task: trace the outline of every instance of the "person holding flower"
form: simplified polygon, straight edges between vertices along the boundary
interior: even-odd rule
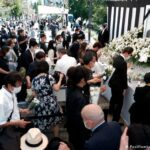
[[[62,121],[62,117],[60,114],[60,108],[57,101],[56,97],[54,93],[54,90],[57,91],[59,90],[61,86],[61,82],[64,75],[60,73],[59,77],[59,81],[56,83],[54,79],[51,75],[48,74],[49,68],[49,66],[47,62],[45,61],[41,61],[38,65],[38,74],[32,81],[32,90],[36,98],[40,101],[38,105],[35,108],[35,116],[38,116],[39,118],[34,120],[34,126],[39,128],[40,130],[45,131],[50,130],[52,127],[54,130],[54,136],[58,136],[59,130],[58,126],[57,125]]]
[[[111,89],[111,93],[112,95],[110,101],[109,112],[112,116],[113,114],[113,121],[117,121],[118,122],[120,118],[120,115],[123,104],[124,95],[128,86],[127,81],[127,64],[126,60],[132,55],[133,49],[132,47],[126,47],[124,49],[120,55],[114,56],[113,61],[113,66],[115,69],[115,70],[112,75],[109,81],[109,85]]]

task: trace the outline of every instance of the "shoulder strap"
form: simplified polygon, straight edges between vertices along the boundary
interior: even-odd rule
[[[11,120],[13,112],[14,112],[14,98],[12,99],[13,103],[13,107],[12,111],[9,116],[7,120],[8,123],[10,120]]]

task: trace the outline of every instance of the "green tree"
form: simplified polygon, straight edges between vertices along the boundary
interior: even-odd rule
[[[87,17],[88,19],[88,7],[87,0],[69,0],[69,7],[70,11],[69,9],[70,13],[72,13],[75,17],[76,18],[81,17],[86,19]]]
[[[92,23],[93,23],[95,28],[97,28],[97,26],[107,21],[107,11],[106,7],[107,7],[105,0],[92,0],[90,1],[92,1]],[[88,13],[90,8],[89,6],[89,2],[90,0],[75,0],[69,0],[69,13],[71,13],[76,17],[74,18],[82,17],[84,19],[88,19]]]
[[[97,0],[95,0],[93,6],[93,11],[92,20],[94,27],[94,29],[99,30],[99,25],[107,22],[107,6],[105,0],[101,0],[99,3],[99,0],[95,1]]]
[[[12,7],[11,8],[11,15],[17,17],[21,16],[22,12],[22,9],[21,0],[15,0]]]

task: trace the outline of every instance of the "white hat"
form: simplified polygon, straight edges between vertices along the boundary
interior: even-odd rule
[[[28,132],[21,137],[21,150],[44,150],[46,147],[48,143],[48,140],[46,136],[42,133],[41,132],[38,128],[32,128],[28,130]]]

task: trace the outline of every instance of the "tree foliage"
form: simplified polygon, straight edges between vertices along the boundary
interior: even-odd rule
[[[77,17],[81,16],[86,19],[87,17],[88,19],[88,7],[87,0],[69,0],[69,12],[73,14],[75,17],[75,18],[79,18]]]
[[[12,16],[19,17],[17,16],[21,16],[22,12],[21,0],[15,0],[12,7],[11,12]]]
[[[96,24],[98,25],[103,23],[107,21],[107,11],[106,4],[105,0],[92,0],[90,1],[92,1],[92,22],[95,26]],[[74,18],[82,17],[84,19],[88,19],[89,6],[89,2],[90,0],[74,0],[69,0],[69,13],[73,14],[76,17]]]
[[[7,7],[8,8],[9,7],[10,8],[10,12],[11,16],[13,16],[17,17],[21,15],[22,13],[22,0],[2,0],[1,2],[3,7]]]

